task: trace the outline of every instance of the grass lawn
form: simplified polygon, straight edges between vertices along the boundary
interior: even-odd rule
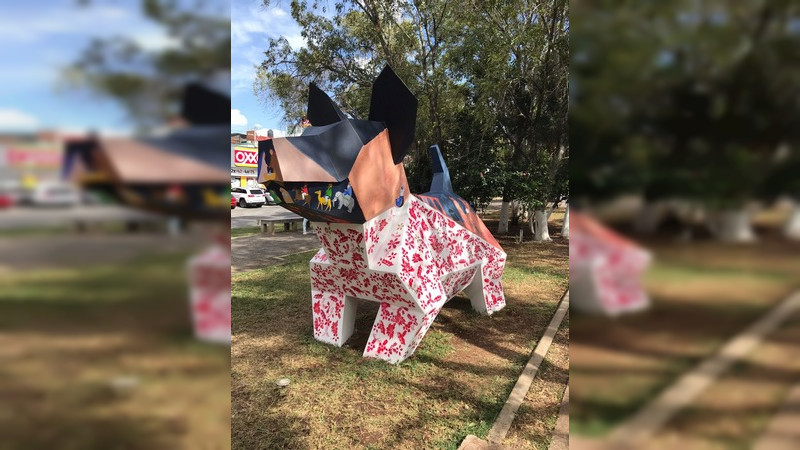
[[[568,283],[568,246],[566,242],[513,244],[513,237],[501,241],[509,257],[503,279],[507,308],[487,318],[472,311],[468,299],[459,295],[445,306],[413,356],[397,366],[361,357],[378,305],[372,302],[359,303],[354,335],[341,349],[317,342],[312,336],[308,262],[314,251],[289,256],[286,263],[232,276],[232,309],[233,339],[231,355],[232,449],[309,448],[456,448],[468,433],[485,437],[531,352],[546,327]],[[566,381],[565,346],[559,361],[543,369],[549,382],[538,385],[541,400],[524,411],[513,438],[531,448],[546,448]],[[286,388],[278,388],[275,381],[286,376],[292,383]],[[569,331],[559,333],[563,345]]]
[[[800,381],[800,314],[796,314],[773,333],[767,336],[764,343],[724,374],[688,408],[677,415],[656,437],[656,442],[675,442],[677,437],[687,444],[684,448],[709,448],[713,446],[743,450],[752,448],[756,439],[760,437],[779,408],[783,406],[789,390]]]
[[[247,226],[249,227],[231,228],[231,237],[234,238],[261,234],[260,226]],[[275,228],[275,233],[289,232],[296,233],[298,231],[290,231],[284,230],[283,224],[277,224]]]
[[[570,345],[571,389],[570,420],[571,432],[579,435],[602,436],[643,406],[681,374],[715,351],[730,338],[763,315],[771,307],[798,288],[797,275],[800,271],[799,246],[768,237],[753,246],[734,246],[705,241],[676,245],[672,240],[652,241],[645,244],[654,251],[655,262],[644,281],[653,299],[653,305],[648,311],[612,319],[584,316],[573,316]],[[704,434],[712,445],[723,445],[754,438],[766,419],[764,407],[742,412],[704,406],[724,404],[720,399],[731,394],[732,390],[715,387],[707,392],[695,410],[684,413],[667,426]],[[739,430],[733,433],[709,434],[701,425],[717,419],[725,415],[727,429]],[[768,388],[775,376],[766,376],[761,386]],[[764,393],[775,401],[775,390],[763,389]],[[753,374],[751,382],[759,379]]]
[[[196,342],[191,333],[185,275],[186,253],[141,256],[128,264],[108,264],[88,267],[4,272],[0,273],[0,394],[4,406],[0,410],[0,433],[4,448],[118,448],[135,449],[166,448],[198,448],[221,449],[230,447],[229,348]],[[115,388],[114,381],[134,385],[128,388]]]

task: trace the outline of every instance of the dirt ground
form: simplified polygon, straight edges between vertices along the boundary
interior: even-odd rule
[[[655,253],[655,263],[647,275],[645,283],[653,301],[651,310],[614,319],[580,316],[573,316],[570,344],[571,390],[570,420],[571,432],[585,436],[602,436],[641,407],[685,371],[716,350],[726,341],[800,286],[797,275],[800,271],[799,244],[782,241],[776,234],[768,234],[756,245],[724,245],[706,240],[681,244],[670,238],[654,239],[643,243]],[[800,371],[787,360],[778,367],[761,359],[771,352],[785,351],[785,358],[795,358],[797,349],[770,344],[752,355],[748,363],[730,373],[699,399],[692,409],[683,413],[667,426],[657,442],[685,448],[746,448],[765,426],[771,412],[776,409],[791,380],[800,379]],[[798,332],[796,324],[793,329],[783,330],[777,338],[781,343]]]
[[[308,262],[312,252],[289,257],[285,264],[233,275],[233,327],[231,396],[233,448],[456,448],[467,434],[486,435],[538,339],[546,327],[568,283],[568,242],[515,244],[512,237],[500,239],[509,257],[503,279],[507,307],[489,318],[474,314],[467,299],[458,295],[445,306],[412,358],[396,366],[360,357],[378,307],[370,302],[359,303],[354,336],[340,349],[313,340],[309,302]],[[545,448],[549,439],[546,429],[554,425],[566,380],[566,340],[568,336],[566,327],[559,335],[558,356],[544,372],[548,379],[536,388],[541,397],[516,424],[520,430],[515,439],[530,442],[531,448]],[[286,376],[292,383],[286,388],[278,388],[275,381]]]
[[[176,252],[163,245],[159,252],[139,244],[137,252],[126,247],[125,258],[113,254],[110,261],[98,263],[104,257],[95,253],[93,261],[74,266],[45,264],[41,267],[0,273],[0,403],[0,447],[14,449],[89,448],[162,449],[219,449],[230,448],[229,347],[197,342],[192,336],[185,274],[187,248]],[[32,241],[27,245],[40,245],[52,240]]]

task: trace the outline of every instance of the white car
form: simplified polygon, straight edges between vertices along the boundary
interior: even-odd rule
[[[263,190],[259,188],[241,187],[231,188],[231,195],[236,199],[238,207],[245,208],[251,206],[261,207],[267,203],[267,197]]]
[[[23,202],[36,206],[73,206],[81,203],[81,194],[73,185],[58,183],[41,183],[34,188],[24,197]]]

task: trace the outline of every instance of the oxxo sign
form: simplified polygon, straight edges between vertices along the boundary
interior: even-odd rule
[[[258,159],[257,149],[253,148],[234,148],[234,152],[233,156],[234,160],[234,165],[238,167],[257,167]]]

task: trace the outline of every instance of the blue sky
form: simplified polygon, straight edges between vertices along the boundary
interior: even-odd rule
[[[270,2],[270,8],[264,8],[262,0],[233,0],[231,5],[232,23],[231,74],[232,116],[231,129],[235,132],[242,132],[255,127],[281,130],[285,127],[281,122],[282,113],[279,107],[267,105],[257,99],[252,91],[256,71],[254,67],[263,61],[263,52],[268,48],[268,38],[284,36],[295,50],[305,45],[299,27],[289,14],[289,2],[279,0]]]
[[[113,133],[129,133],[132,128],[124,110],[113,102],[98,95],[67,88],[62,79],[63,68],[78,58],[81,52],[93,38],[105,38],[122,34],[133,39],[144,49],[158,50],[177,44],[157,26],[140,15],[141,0],[93,1],[89,7],[78,7],[76,0],[54,0],[46,1],[4,2],[0,18],[0,131],[29,131],[44,128],[54,128],[75,132],[94,130]]]

